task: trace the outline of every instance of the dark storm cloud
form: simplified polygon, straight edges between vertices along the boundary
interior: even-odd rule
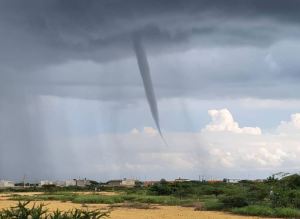
[[[74,75],[69,75],[68,80],[62,80],[61,76],[52,72],[48,75],[39,73],[49,66],[62,64],[71,60],[92,60],[99,63],[105,63],[134,56],[131,45],[131,34],[137,32],[142,35],[149,54],[160,54],[185,51],[191,48],[236,47],[244,46],[267,47],[283,39],[297,38],[300,34],[296,28],[299,24],[300,18],[298,11],[300,5],[299,1],[261,0],[244,1],[234,0],[223,1],[219,0],[211,1],[205,0],[181,1],[177,0],[149,1],[130,0],[126,1],[115,0],[105,1],[90,0],[82,1],[58,0],[48,1],[30,0],[26,1],[16,0],[2,0],[0,4],[0,48],[1,80],[4,85],[15,83],[17,90],[7,92],[16,92],[24,86],[27,90],[43,94],[93,98],[80,92],[80,86],[85,86],[90,90],[90,80],[95,84],[113,85],[114,82],[106,81],[107,76],[102,77],[81,75],[78,80],[74,80]],[[232,80],[239,78],[233,75]],[[130,86],[136,86],[132,81]],[[97,96],[102,99],[109,98]],[[136,71],[133,66],[132,71]],[[5,86],[1,86],[5,91]],[[78,89],[73,87],[78,85]]]
[[[72,1],[63,0],[45,1],[32,0],[26,1],[9,1],[5,0],[0,2],[1,32],[1,61],[7,65],[32,67],[55,62],[62,62],[69,59],[93,59],[97,61],[105,61],[127,56],[130,49],[130,37],[132,33],[137,31],[143,34],[151,44],[153,48],[167,47],[188,41],[190,37],[217,36],[217,43],[226,44],[231,40],[225,37],[231,34],[232,42],[248,44],[261,43],[268,44],[279,36],[271,31],[266,33],[265,29],[250,29],[246,27],[248,22],[255,22],[263,18],[271,20],[270,29],[273,21],[288,24],[298,24],[300,17],[298,11],[300,3],[296,1],[264,0],[246,1],[231,0],[227,1],[218,0],[214,1],[130,1],[98,1],[92,0],[82,1],[78,0]],[[230,28],[227,23],[235,20],[242,22]]]

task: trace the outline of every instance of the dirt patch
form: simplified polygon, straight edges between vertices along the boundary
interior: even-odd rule
[[[114,209],[111,214],[111,219],[254,219],[259,217],[251,217],[237,216],[219,212],[198,211],[194,211],[194,208],[179,207],[173,206],[159,206],[159,209],[146,209],[148,210],[140,209],[125,209],[120,208],[118,209]]]

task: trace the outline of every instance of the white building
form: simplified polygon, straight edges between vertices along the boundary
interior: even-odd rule
[[[76,182],[76,186],[80,187],[84,187],[92,185],[91,184],[90,180],[82,179],[77,179]]]
[[[120,185],[120,186],[129,187],[134,187],[135,185],[136,180],[132,179],[125,179],[127,178],[123,179]]]
[[[0,180],[0,188],[5,188],[14,187],[15,185],[16,184],[12,181]]]
[[[227,179],[227,182],[230,183],[239,183],[240,180],[241,182],[241,179]]]
[[[44,180],[40,181],[40,186],[49,185],[53,185],[55,184],[51,181],[47,180]]]

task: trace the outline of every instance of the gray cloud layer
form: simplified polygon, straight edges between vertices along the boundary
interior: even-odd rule
[[[66,77],[64,73],[58,75],[52,72],[45,75],[44,69],[50,66],[62,64],[71,60],[90,60],[100,63],[106,63],[133,57],[131,42],[132,33],[139,32],[145,39],[145,44],[151,55],[174,53],[179,53],[194,48],[202,49],[251,47],[261,49],[267,48],[283,40],[298,40],[299,35],[298,26],[300,17],[298,11],[300,5],[298,1],[238,1],[234,0],[224,1],[95,1],[59,1],[43,2],[35,0],[23,1],[6,1],[0,2],[0,44],[1,50],[0,55],[2,90],[6,91],[8,83],[14,85],[19,89],[26,85],[30,86],[29,90],[42,94],[49,94],[78,97],[92,98],[80,91],[80,86],[87,86],[91,89],[90,85],[103,84],[110,86],[119,81],[124,84],[117,76],[113,76],[115,80],[108,80],[109,76],[101,77],[84,72],[77,72],[77,77]],[[266,74],[265,69],[246,66],[241,66],[242,69],[236,72],[225,72],[229,76],[225,78],[221,75],[209,76],[211,69],[201,69],[201,77],[205,84],[210,83],[212,87],[235,80],[242,83],[251,80],[254,84],[258,81],[281,77],[289,79],[289,75],[293,78],[298,75],[295,69],[288,69],[282,76],[278,73],[261,78],[261,74]],[[236,88],[249,96],[257,96],[251,90]],[[261,96],[269,96],[274,92],[271,90],[261,91]],[[131,87],[136,86],[134,79],[127,75]],[[228,70],[226,66],[221,66],[217,71]],[[121,74],[122,68],[115,67],[115,71]],[[210,80],[206,81],[207,77],[214,77],[214,83]],[[221,93],[235,93],[225,89]],[[194,84],[185,86],[194,90]],[[237,63],[231,60],[227,65]],[[136,65],[129,70],[136,71]],[[172,87],[173,82],[165,82]],[[167,95],[177,95],[176,91]],[[100,96],[95,95],[99,98],[113,98]],[[9,88],[9,93],[14,92]],[[178,74],[184,75],[182,71]],[[234,86],[245,86],[238,84]]]
[[[296,1],[265,0],[241,1],[234,0],[224,1],[115,1],[78,1],[57,1],[43,2],[35,0],[23,1],[5,1],[0,2],[0,29],[1,33],[0,42],[1,51],[0,56],[2,89],[6,89],[7,83],[25,86],[29,83],[30,89],[40,94],[64,95],[89,98],[80,91],[80,87],[100,83],[111,85],[115,82],[106,79],[112,76],[106,76],[100,78],[96,75],[85,75],[84,71],[75,77],[66,78],[64,74],[56,75],[52,72],[47,74],[43,73],[44,69],[49,66],[61,64],[71,60],[92,60],[98,63],[104,63],[132,57],[131,37],[133,32],[139,32],[146,40],[145,44],[152,55],[183,52],[192,48],[215,48],[252,47],[260,49],[269,47],[283,40],[298,39],[299,35],[298,26],[300,17],[298,11],[300,3]],[[240,72],[225,72],[229,77],[223,78],[220,74],[214,77],[216,83],[210,85],[218,87],[218,83],[226,83],[236,79],[240,82],[261,80],[260,75],[264,73],[265,69],[249,69],[249,66],[241,66]],[[282,75],[273,74],[262,79],[267,80],[274,77],[296,77],[295,69],[290,69]],[[201,78],[209,77],[209,69],[201,69],[207,72],[201,72]],[[250,96],[258,95],[242,89],[238,88]],[[260,96],[268,96],[274,92],[268,90]],[[133,77],[129,81],[131,87],[136,85]],[[226,66],[221,66],[217,71],[228,70]],[[227,89],[219,93],[224,93],[232,94]],[[136,71],[136,67],[132,66],[131,71]],[[116,67],[116,72],[123,69]],[[193,88],[194,84],[186,86]],[[167,85],[172,87],[172,82]],[[233,60],[230,64],[236,64]],[[100,94],[97,98],[103,98]],[[77,89],[72,88],[77,85]]]

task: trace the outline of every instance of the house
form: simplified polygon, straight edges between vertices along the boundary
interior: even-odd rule
[[[54,181],[44,180],[40,181],[40,186],[49,185],[54,185],[60,187],[65,187],[72,186],[85,187],[91,185],[91,184],[90,180],[82,179],[71,179],[73,180],[58,181]]]
[[[80,187],[84,187],[92,185],[90,184],[92,183],[88,180],[84,179],[79,179],[77,180],[76,178],[75,182],[76,180],[76,186]]]
[[[123,180],[111,180],[106,183],[108,185],[106,186],[113,187],[134,187],[136,182],[136,180],[134,179],[128,179],[124,178]]]
[[[2,180],[0,180],[0,188],[8,188],[16,186],[14,185],[16,184],[12,181]]]
[[[76,179],[71,179],[73,180],[67,180],[65,181],[65,185],[66,187],[71,186],[76,186]]]
[[[113,187],[117,187],[121,186],[122,180],[111,180],[106,183],[107,185],[108,186]]]
[[[134,187],[136,182],[136,180],[134,179],[128,179],[124,178],[121,182],[121,184],[120,185],[124,187]]]

